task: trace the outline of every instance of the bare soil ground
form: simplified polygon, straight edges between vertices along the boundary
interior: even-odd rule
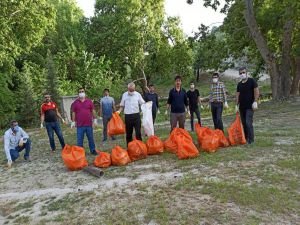
[[[286,102],[279,103],[269,102],[262,103],[259,110],[255,114],[255,127],[256,141],[253,147],[240,146],[221,149],[213,154],[201,153],[198,158],[189,160],[178,160],[174,154],[166,153],[135,162],[123,167],[111,167],[105,170],[105,175],[101,178],[96,178],[82,171],[71,172],[67,170],[63,164],[59,151],[54,154],[50,153],[46,130],[31,130],[32,148],[32,162],[26,163],[20,159],[9,171],[5,166],[4,153],[0,157],[1,166],[0,171],[0,224],[152,224],[280,224],[300,224],[300,129],[300,100],[296,98]],[[64,133],[67,144],[76,144],[75,131],[64,126]],[[119,137],[117,141],[99,145],[99,149],[108,151],[116,144],[124,145],[123,137]],[[157,135],[164,139],[168,136],[169,130],[168,124],[166,127],[160,126],[157,130]],[[225,128],[233,121],[234,115],[224,117]],[[101,130],[97,130],[95,134],[96,142],[100,144]],[[88,162],[92,163],[94,158],[87,151]],[[205,125],[211,125],[211,119],[204,121]],[[197,142],[194,132],[192,133],[195,143]]]

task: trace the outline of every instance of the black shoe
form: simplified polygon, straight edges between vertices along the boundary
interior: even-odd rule
[[[99,154],[95,151],[91,152],[92,155],[97,155]]]
[[[24,160],[27,162],[31,162],[31,160],[29,156],[25,157],[24,155]]]
[[[108,141],[107,140],[107,138],[105,138],[101,141],[104,142]]]
[[[113,142],[115,140],[117,139],[114,137],[112,137]]]

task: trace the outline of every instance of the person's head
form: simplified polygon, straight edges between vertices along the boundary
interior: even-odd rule
[[[175,86],[177,87],[181,87],[182,81],[182,77],[179,75],[177,75],[174,80],[175,80]]]
[[[219,80],[219,73],[218,72],[214,72],[212,76],[212,81],[213,83],[217,83]]]
[[[84,99],[85,97],[85,89],[82,87],[81,86],[78,90],[78,95],[80,99]]]
[[[129,95],[133,95],[133,94],[135,90],[135,84],[136,83],[132,82],[128,84],[128,93]]]
[[[243,67],[239,68],[239,75],[242,80],[246,80],[247,78],[247,72],[246,67]]]
[[[103,89],[105,90],[103,92],[104,96],[109,96],[109,89],[105,88],[107,89]]]
[[[195,89],[195,85],[194,82],[190,82],[190,89],[193,90]]]
[[[44,101],[48,103],[49,102],[51,101],[51,95],[49,94],[44,94]]]
[[[13,132],[15,133],[19,131],[19,128],[17,120],[13,120],[10,122],[10,126]]]
[[[149,87],[149,91],[152,93],[154,93],[155,89],[153,84],[150,84]]]

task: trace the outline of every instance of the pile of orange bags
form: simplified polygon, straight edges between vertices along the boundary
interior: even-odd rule
[[[112,114],[112,117],[108,123],[107,128],[109,137],[110,136],[117,135],[126,133],[125,132],[125,125],[122,119],[117,112],[116,112]]]
[[[147,154],[150,155],[159,154],[163,152],[164,150],[164,144],[159,137],[158,137],[154,135],[152,136],[150,136],[146,143],[147,149]]]
[[[127,164],[131,162],[127,151],[119,146],[116,146],[116,147],[112,149],[111,156],[112,165],[118,166],[122,166]]]
[[[95,158],[94,163],[94,164],[96,167],[105,168],[109,167],[111,164],[111,155],[109,153],[105,152],[99,152],[98,150],[98,156]]]
[[[242,122],[241,124],[239,113],[237,113],[234,121],[227,130],[228,131],[229,141],[231,145],[247,144],[246,143],[246,141],[243,129]]]
[[[61,154],[62,154],[62,158],[65,165],[69,170],[79,170],[87,166],[88,164],[88,163],[85,156],[85,152],[84,148],[77,146],[71,146],[66,144]]]
[[[215,152],[220,147],[228,147],[229,145],[229,143],[227,139],[222,131],[217,129],[218,130],[213,130],[207,127],[202,127],[198,124],[196,124],[195,127],[196,132],[198,139],[199,145],[204,151],[209,152]]]
[[[146,144],[139,140],[135,139],[129,143],[128,144],[128,148],[127,150],[130,160],[133,161],[139,160],[147,157],[147,148]]]
[[[174,128],[170,135],[168,139],[164,142],[166,150],[176,154],[179,159],[184,159],[196,157],[200,154],[198,150],[194,144],[192,138],[189,133],[185,130],[181,128]]]

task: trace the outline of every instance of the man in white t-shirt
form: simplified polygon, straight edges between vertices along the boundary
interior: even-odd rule
[[[133,128],[135,129],[136,139],[141,140],[142,140],[141,131],[141,124],[140,109],[140,105],[144,104],[145,102],[141,95],[141,94],[136,91],[135,90],[135,84],[133,83],[129,83],[128,86],[128,91],[124,93],[123,92],[122,99],[120,105],[120,109],[116,112],[120,113],[123,109],[124,111],[125,116],[126,136],[126,140],[127,144],[132,141],[132,138]]]

